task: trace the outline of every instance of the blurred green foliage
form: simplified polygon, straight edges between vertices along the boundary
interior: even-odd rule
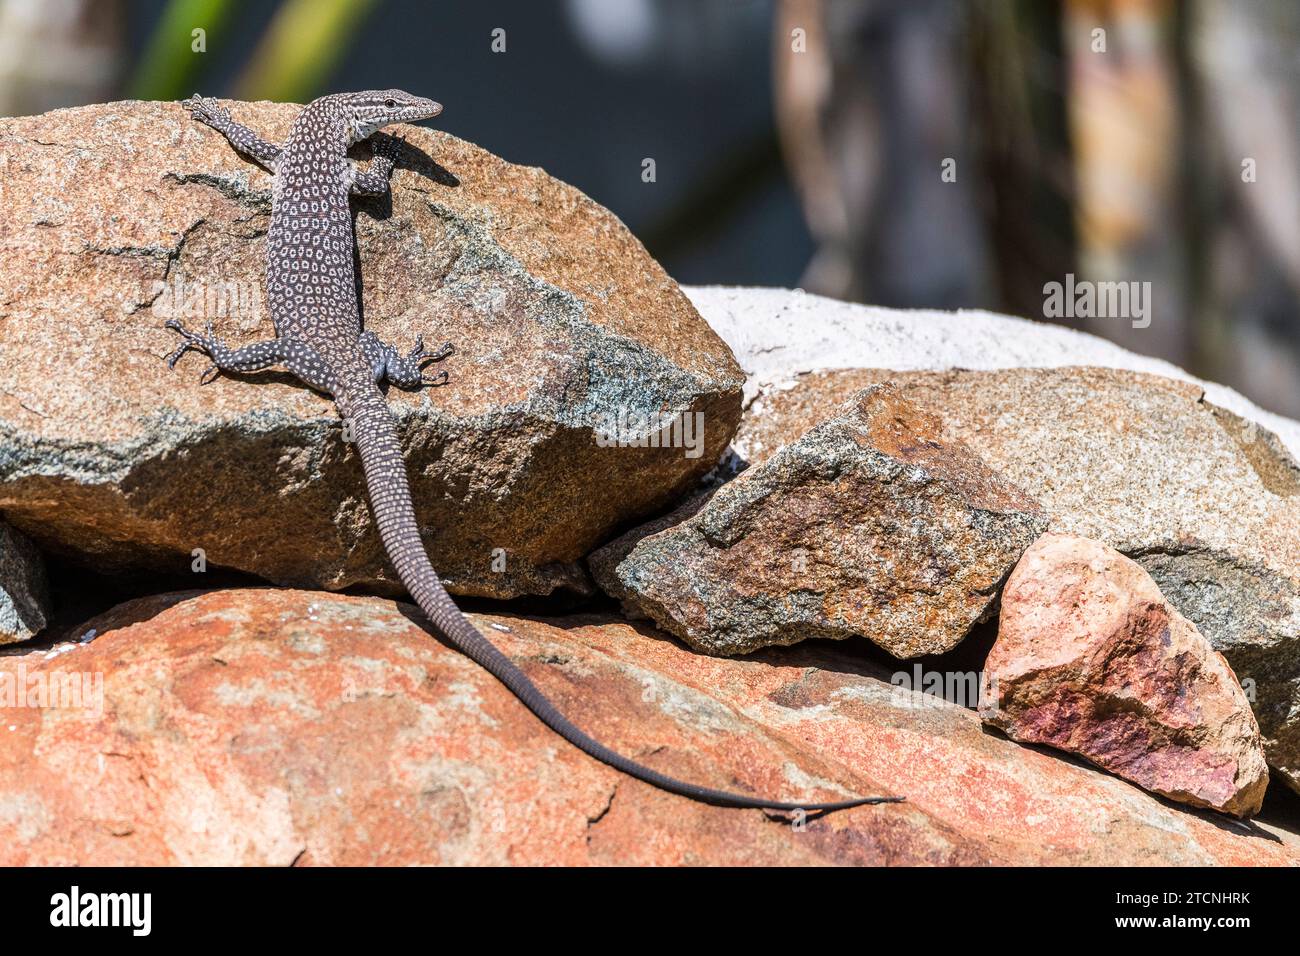
[[[266,99],[283,102],[306,102],[322,91],[322,86],[351,41],[358,23],[374,5],[374,0],[285,0],[256,49],[247,67],[237,82],[234,96],[248,100]]]
[[[283,0],[230,93],[240,99],[306,102],[320,93],[323,84],[348,47],[362,18],[373,8],[376,0]],[[198,77],[204,65],[203,54],[193,51],[193,30],[203,28],[211,39],[242,4],[240,0],[172,0],[166,6],[129,85],[129,96],[136,99],[173,100],[184,98],[197,90]]]
[[[209,38],[218,31],[239,4],[237,0],[172,0],[165,8],[128,86],[128,96],[133,99],[172,100],[183,98],[194,92],[194,79],[202,64],[202,54],[194,52],[192,31],[198,28],[205,30]]]

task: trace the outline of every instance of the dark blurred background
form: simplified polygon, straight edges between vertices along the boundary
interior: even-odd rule
[[[372,0],[0,0],[0,114],[13,115],[118,98],[176,99],[192,93],[301,102],[328,91],[394,86],[439,99],[447,108],[435,124],[516,162],[543,167],[615,211],[681,282],[795,286],[843,299],[906,307],[981,307],[1044,319],[1045,283],[1076,279],[1151,283],[1150,326],[1112,317],[1060,320],[1234,386],[1273,410],[1300,417],[1300,349],[1296,337],[1300,268],[1300,7],[1294,0],[525,0],[514,2]]]

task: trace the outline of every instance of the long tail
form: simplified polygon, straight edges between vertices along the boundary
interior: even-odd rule
[[[902,801],[902,797],[869,797],[829,803],[788,803],[736,794],[683,782],[636,763],[595,740],[571,723],[535,686],[520,669],[473,626],[448,595],[429,560],[418,531],[394,420],[380,391],[367,383],[348,388],[339,397],[340,410],[352,421],[373,511],[384,546],[404,586],[441,635],[507,686],[543,723],[588,755],[624,773],[661,789],[702,802],[725,807],[821,812],[869,804]]]

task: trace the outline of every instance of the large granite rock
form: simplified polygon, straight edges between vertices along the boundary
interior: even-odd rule
[[[35,636],[45,627],[51,612],[43,558],[29,540],[0,519],[0,644],[24,641]]]
[[[735,814],[695,805],[628,780],[563,743],[480,667],[428,635],[407,605],[306,592],[255,590],[167,596],[134,602],[92,622],[101,636],[68,652],[0,658],[0,680],[24,666],[33,674],[102,674],[103,698],[86,706],[6,711],[15,728],[0,733],[0,808],[24,808],[21,818],[0,811],[1,861],[251,864],[525,864],[607,862],[820,861],[837,854],[882,860],[929,854],[945,859],[968,852],[916,811],[862,814],[880,819],[881,845],[868,851],[800,843],[759,812]],[[742,791],[841,796],[873,782],[811,751],[799,752],[780,732],[748,721],[734,703],[713,699],[690,672],[691,657],[667,641],[594,620],[560,620],[557,627],[512,617],[474,617],[475,623],[514,658],[575,720],[659,769]]]
[[[270,337],[262,286],[272,178],[174,103],[115,103],[0,121],[0,159],[6,182],[0,297],[0,510],[44,548],[113,569],[187,570],[201,548],[205,561],[287,583],[396,589],[363,497],[361,469],[329,401],[274,373],[198,387],[203,361],[192,358],[170,373],[162,360],[177,340],[161,326],[171,316],[200,329],[208,318],[232,346]],[[539,169],[516,166],[443,132],[404,127],[409,146],[393,180],[393,198],[356,202],[365,325],[396,343],[454,341],[448,386],[414,395],[391,390],[421,522],[434,564],[456,592],[504,597],[588,586],[579,559],[617,527],[669,503],[717,460],[738,422],[742,376],[730,354],[670,279],[612,214]],[[625,439],[643,438],[677,412],[703,416],[696,448],[610,446],[597,437],[617,422]],[[235,118],[274,140],[282,140],[297,109],[290,105],[234,103]]]
[[[961,443],[940,441],[941,424],[885,386],[863,390],[794,442],[759,460],[691,514],[637,529],[595,553],[589,561],[600,585],[636,616],[647,617],[698,649],[717,654],[744,654],[761,647],[816,638],[867,637],[900,659],[948,651],[995,608],[998,588],[1023,551],[1046,526],[1034,502],[991,471]]]
[[[0,729],[0,864],[837,864],[1283,864],[1300,862],[1300,838],[1264,814],[1249,825],[1226,827],[1209,812],[1177,809],[1116,778],[984,732],[975,712],[891,685],[892,674],[864,666],[860,654],[822,641],[730,660],[693,654],[660,635],[596,616],[535,621],[509,615],[473,618],[582,728],[653,767],[707,784],[794,798],[897,791],[908,803],[859,808],[790,826],[762,812],[712,808],[658,791],[592,761],[547,730],[491,676],[423,631],[410,608],[383,600],[271,589],[143,598],[88,623],[101,634],[95,641],[0,659],[0,689],[22,668],[29,686],[54,685],[51,675],[98,675],[102,694],[82,697],[83,707],[7,707]]]
[[[1229,665],[1185,617],[1170,605],[1141,566],[1101,543],[1070,535],[1047,534],[1029,547],[1003,588],[997,639],[986,660],[979,711],[984,720],[1019,741],[1049,745],[1078,755],[1144,788],[1175,800],[1244,817],[1259,812],[1269,779],[1258,728],[1248,701]]]
[[[760,455],[798,437],[860,389],[882,381],[894,381],[908,399],[940,418],[944,440],[964,441],[994,469],[1035,497],[1051,516],[1051,531],[1098,539],[1137,561],[1150,573],[1165,596],[1226,656],[1252,701],[1270,764],[1294,788],[1300,791],[1300,468],[1274,433],[1207,401],[1199,385],[1134,372],[1086,368],[962,372],[828,371],[802,375],[793,387],[764,390],[750,405],[735,443],[740,455]]]

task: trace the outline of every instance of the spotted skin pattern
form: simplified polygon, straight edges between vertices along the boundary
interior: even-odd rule
[[[402,142],[387,135],[374,144],[375,157],[366,169],[357,169],[345,154],[349,146],[387,125],[431,118],[441,112],[440,104],[396,90],[331,95],[315,100],[300,112],[283,147],[269,143],[238,123],[216,101],[195,96],[184,104],[197,120],[223,134],[235,149],[274,171],[272,216],[268,233],[267,298],[277,338],[232,350],[214,336],[210,325],[204,334],[193,333],[173,320],[166,324],[183,339],[167,360],[172,367],[188,351],[204,352],[212,361],[200,382],[209,383],[222,372],[247,373],[280,364],[311,387],[332,396],[344,419],[351,420],[373,512],[382,541],[402,583],[439,633],[501,681],[544,723],[587,754],[623,772],[665,790],[711,804],[730,807],[819,812],[902,799],[893,797],[872,797],[829,803],[789,803],[736,794],[682,782],[627,759],[588,736],[561,714],[512,661],[493,646],[460,611],[446,591],[427,557],[417,526],[395,422],[378,387],[385,379],[405,389],[446,382],[447,372],[426,379],[421,368],[452,353],[450,342],[428,352],[419,338],[405,355],[361,327],[355,288],[350,194],[385,194]]]

